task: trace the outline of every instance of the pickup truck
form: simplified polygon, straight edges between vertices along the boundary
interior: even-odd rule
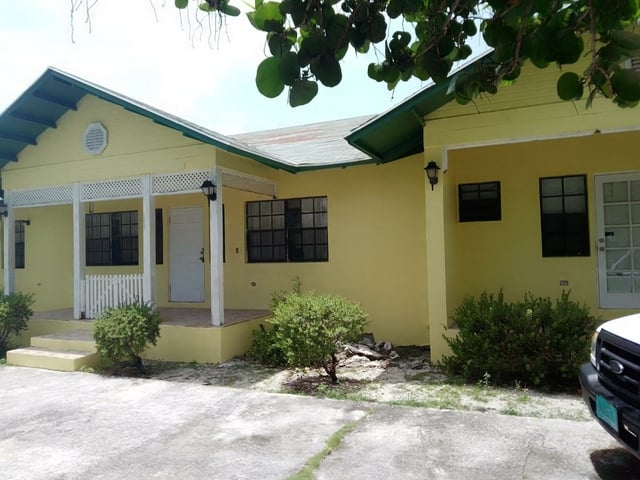
[[[640,458],[639,444],[640,430],[640,313],[605,322],[596,330],[592,342],[589,362],[581,366],[579,376],[583,398],[589,408],[591,413],[600,425],[636,456]]]

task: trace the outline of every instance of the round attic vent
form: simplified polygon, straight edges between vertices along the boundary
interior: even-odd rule
[[[97,155],[103,152],[107,145],[107,131],[101,123],[90,123],[84,133],[83,140],[84,147],[88,154],[93,155]]]

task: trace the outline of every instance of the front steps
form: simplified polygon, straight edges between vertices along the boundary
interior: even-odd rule
[[[83,329],[60,333],[31,337],[31,346],[7,351],[7,363],[12,365],[62,371],[76,371],[86,367],[94,366],[98,360],[99,356],[96,351],[95,342],[92,335],[92,331],[88,329]]]

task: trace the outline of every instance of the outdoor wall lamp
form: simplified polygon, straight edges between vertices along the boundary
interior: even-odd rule
[[[203,194],[207,197],[209,201],[213,201],[217,199],[216,190],[216,186],[208,179],[206,179],[200,188]]]
[[[438,170],[440,170],[436,162],[432,160],[427,165],[425,168],[426,174],[428,178],[429,182],[431,186],[431,190],[433,191],[434,185],[438,183]]]

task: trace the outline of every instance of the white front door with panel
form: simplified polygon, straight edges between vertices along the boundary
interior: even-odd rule
[[[204,302],[204,242],[202,216],[202,207],[191,207],[189,208],[174,208],[169,210],[170,233],[169,238],[170,302]]]
[[[640,308],[640,172],[623,174],[601,175],[595,177],[595,190],[596,206],[598,271],[600,306],[604,308]]]

